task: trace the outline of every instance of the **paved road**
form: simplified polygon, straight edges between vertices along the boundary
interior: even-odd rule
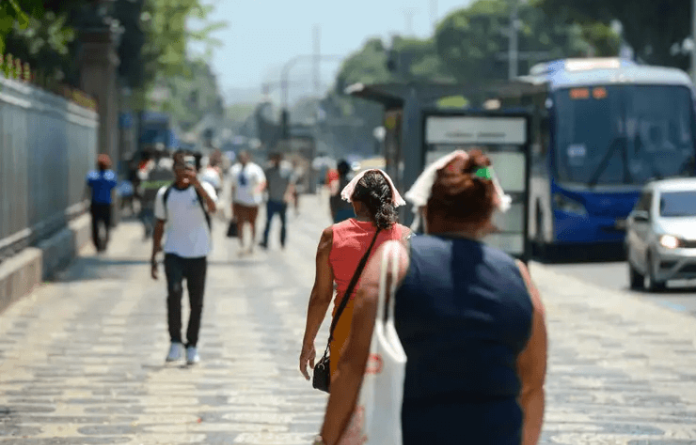
[[[326,206],[313,197],[305,197],[301,217],[292,219],[288,251],[279,252],[275,238],[270,251],[239,259],[235,242],[223,238],[224,224],[217,220],[215,250],[211,260],[201,342],[201,364],[191,367],[163,364],[168,344],[165,319],[164,283],[148,279],[148,247],[142,243],[140,227],[130,222],[120,225],[108,253],[99,257],[89,250],[53,283],[47,284],[0,315],[0,444],[100,444],[307,444],[319,427],[326,397],[310,388],[296,369],[307,299],[314,276],[313,259],[321,228],[328,222]],[[546,302],[551,342],[550,364],[547,391],[548,408],[542,444],[585,444],[696,444],[696,322],[689,316],[660,307],[635,295],[594,285],[548,267],[534,264],[531,270]],[[327,326],[317,343],[323,342]]]
[[[625,291],[634,293],[638,297],[651,301],[676,311],[683,312],[696,316],[696,284],[692,281],[685,281],[670,283],[667,290],[659,293],[651,293],[644,291],[631,291],[629,288],[628,271],[626,262],[601,262],[595,263],[559,264],[549,265],[552,270],[562,273],[571,275],[585,281],[590,282],[607,289]]]

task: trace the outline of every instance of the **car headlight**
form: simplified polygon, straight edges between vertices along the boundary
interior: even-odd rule
[[[660,245],[665,248],[669,249],[673,249],[677,248],[681,245],[681,241],[676,237],[672,235],[662,235],[659,239]]]
[[[580,202],[558,193],[554,193],[554,200],[555,208],[562,211],[570,213],[578,214],[583,216],[587,214],[585,206]]]

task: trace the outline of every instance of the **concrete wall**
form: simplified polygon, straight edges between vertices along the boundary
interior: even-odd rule
[[[53,236],[39,243],[34,247],[29,247],[0,263],[0,313],[14,302],[27,295],[43,282],[68,265],[90,241],[91,233],[91,224],[89,215],[84,215],[71,221],[68,227],[60,231]]]

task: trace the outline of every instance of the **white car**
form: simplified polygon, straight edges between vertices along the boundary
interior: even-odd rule
[[[641,197],[628,218],[626,230],[626,244],[631,288],[636,289],[644,288],[650,291],[663,290],[669,280],[684,279],[696,279],[696,178],[678,178],[655,181],[644,186]]]

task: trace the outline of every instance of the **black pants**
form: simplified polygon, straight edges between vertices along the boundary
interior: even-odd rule
[[[207,265],[207,257],[193,258],[183,258],[173,254],[166,254],[164,260],[168,291],[167,303],[168,311],[168,325],[171,342],[182,342],[181,330],[182,326],[181,314],[183,289],[183,280],[186,279],[190,305],[190,315],[186,334],[187,346],[197,346],[203,306],[203,302]]]
[[[268,238],[270,230],[270,225],[273,218],[276,213],[280,215],[281,225],[280,240],[283,247],[285,246],[286,238],[286,223],[287,203],[280,201],[273,201],[269,200],[267,203],[267,219],[263,239],[263,244],[268,246]]]
[[[109,233],[111,225],[111,204],[92,203],[90,209],[92,221],[92,237],[95,247],[98,251],[102,251],[106,249],[109,239]],[[103,225],[105,235],[103,240],[100,236],[99,225]]]

